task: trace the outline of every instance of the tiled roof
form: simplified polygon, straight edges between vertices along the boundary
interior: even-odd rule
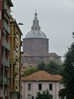
[[[22,81],[60,81],[62,78],[62,76],[58,75],[52,75],[48,73],[45,71],[40,71],[36,72],[28,76],[22,78]]]

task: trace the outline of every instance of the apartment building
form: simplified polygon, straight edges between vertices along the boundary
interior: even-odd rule
[[[9,90],[9,85],[8,72],[10,64],[9,59],[10,45],[10,7],[14,6],[13,5],[11,0],[0,0],[0,99],[8,99],[9,93],[8,88]]]
[[[10,91],[10,99],[20,99],[20,87],[21,89],[20,84],[20,75],[21,61],[21,45],[22,45],[21,41],[22,43],[21,38],[22,33],[18,25],[19,25],[14,18],[13,19],[11,15],[10,26],[10,67],[9,71],[10,85],[9,89]]]

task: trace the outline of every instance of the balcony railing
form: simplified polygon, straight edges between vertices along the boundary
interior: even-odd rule
[[[6,77],[4,77],[4,84],[8,84],[8,78]]]
[[[3,38],[2,43],[2,45],[8,49],[9,50],[10,50],[10,46],[8,42]]]
[[[9,60],[7,60],[4,56],[2,59],[2,64],[5,66],[9,67]]]
[[[7,84],[8,84],[8,78],[6,77],[4,77],[4,81],[3,82],[3,77],[0,77],[0,84],[4,84],[2,83]]]
[[[10,17],[10,10],[6,4],[4,4],[3,8],[9,17]]]
[[[3,21],[3,26],[5,30],[9,33],[10,33],[10,29],[8,23],[7,25],[6,21]]]

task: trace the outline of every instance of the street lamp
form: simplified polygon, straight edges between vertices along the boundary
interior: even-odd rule
[[[72,32],[73,37],[74,39],[74,32]]]
[[[22,23],[18,23],[18,25],[25,25]]]

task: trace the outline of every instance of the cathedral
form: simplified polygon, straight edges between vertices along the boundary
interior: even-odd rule
[[[41,27],[39,25],[39,21],[37,15],[37,13],[35,13],[35,14],[32,27],[31,26],[31,31],[28,32],[23,40],[23,49],[22,62],[23,66],[37,66],[40,62],[49,63],[51,61],[53,61],[59,64],[61,64],[61,57],[59,56],[55,53],[49,53],[49,40],[45,34],[45,32],[44,34],[41,30]]]

